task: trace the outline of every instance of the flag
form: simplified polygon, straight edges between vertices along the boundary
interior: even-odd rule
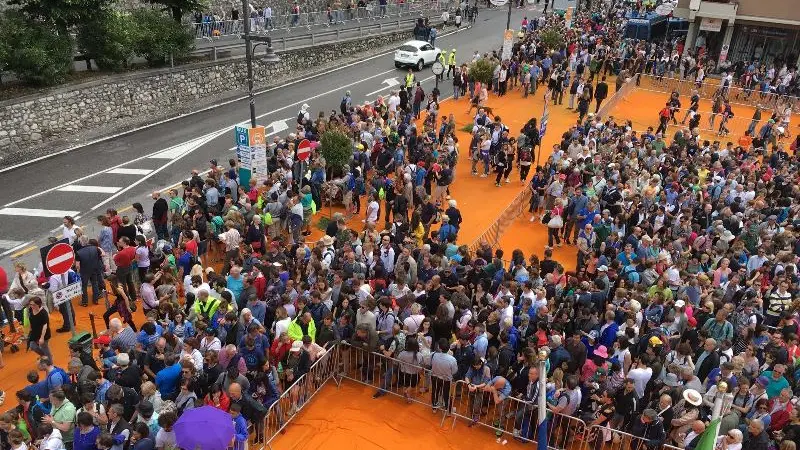
[[[545,101],[542,117],[540,123],[540,131],[539,129],[540,141],[542,137],[543,138],[546,132],[548,120],[549,118],[548,103],[549,102]]]
[[[696,450],[713,450],[715,447],[719,423],[721,422],[719,418],[712,421],[706,429],[701,436],[695,449]]]
[[[537,450],[548,450],[548,421],[545,414],[545,418],[539,422],[537,432]]]

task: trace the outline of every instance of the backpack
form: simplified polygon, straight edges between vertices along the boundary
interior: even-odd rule
[[[47,375],[45,382],[47,387],[48,392],[51,392],[54,388],[51,383],[54,377],[61,377],[61,386],[68,386],[72,383],[69,376],[62,368],[55,367],[53,371]]]
[[[302,124],[305,117],[304,113],[301,111],[300,113],[299,111],[297,118],[297,122],[298,124]]]
[[[340,110],[342,114],[346,114],[347,110],[347,96],[343,97],[340,103]]]

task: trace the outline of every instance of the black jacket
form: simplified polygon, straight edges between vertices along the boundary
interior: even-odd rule
[[[601,82],[597,84],[595,91],[594,96],[597,99],[602,99],[600,100],[607,98],[608,94],[608,86],[605,82]]]
[[[661,447],[666,437],[662,421],[658,418],[651,422],[646,424],[639,418],[633,422],[630,429],[630,433],[635,436],[642,438],[647,442],[643,443],[637,440],[631,443],[631,450],[653,450]]]
[[[699,366],[697,370],[697,375],[700,380],[703,381],[707,378],[708,375],[713,369],[718,367],[720,363],[720,357],[718,352],[714,351],[705,358]],[[695,356],[695,361],[698,361],[703,352],[702,348]]]

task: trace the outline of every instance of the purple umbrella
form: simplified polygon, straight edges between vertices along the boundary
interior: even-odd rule
[[[235,434],[232,417],[226,412],[211,406],[204,406],[185,411],[174,425],[177,446],[185,450],[226,450]]]

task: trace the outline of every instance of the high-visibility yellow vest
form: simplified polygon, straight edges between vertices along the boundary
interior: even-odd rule
[[[446,65],[446,63],[445,54],[443,53],[439,55],[439,60],[442,65]]]
[[[456,64],[456,57],[455,52],[451,52],[449,56],[449,65],[455,66]]]
[[[408,87],[412,87],[414,82],[414,75],[410,73],[406,75],[405,80],[405,86]]]

